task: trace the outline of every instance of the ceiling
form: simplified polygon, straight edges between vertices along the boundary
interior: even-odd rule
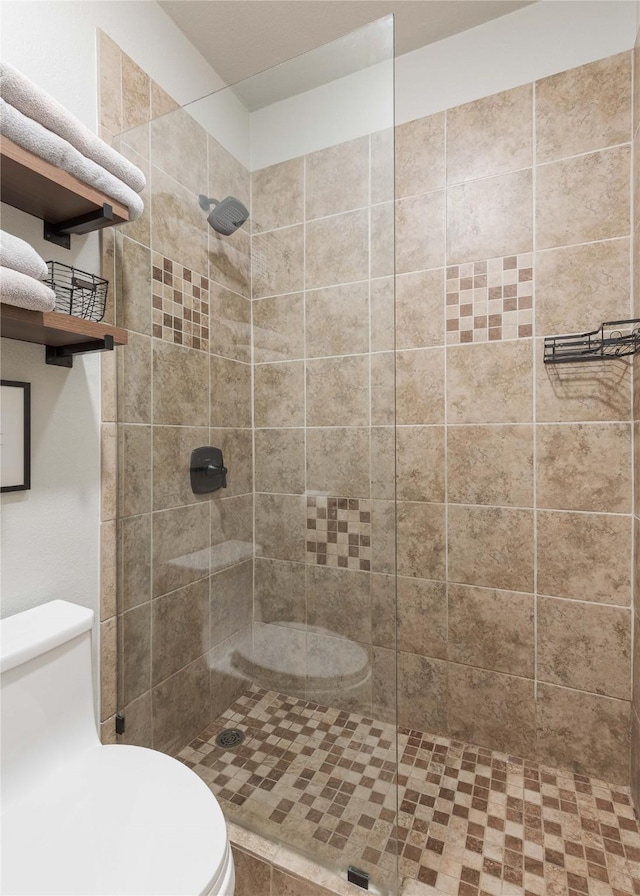
[[[395,53],[400,55],[507,14],[529,4],[532,0],[160,0],[160,5],[223,80],[230,85],[338,38],[357,28],[391,13],[395,16]]]

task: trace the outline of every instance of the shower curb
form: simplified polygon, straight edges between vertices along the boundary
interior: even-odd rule
[[[305,896],[361,896],[366,891],[342,878],[332,871],[286,846],[277,843],[267,838],[247,830],[233,822],[227,821],[229,839],[234,852],[241,852],[286,876],[303,881],[308,885],[313,885],[314,889],[305,889]],[[405,878],[399,891],[399,896],[448,896],[443,891],[410,878]],[[272,888],[271,896],[277,896],[277,892]],[[375,888],[367,892],[376,893]],[[270,896],[266,893],[259,896]]]

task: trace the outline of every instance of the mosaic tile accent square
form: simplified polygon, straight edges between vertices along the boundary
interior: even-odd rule
[[[456,344],[514,339],[532,336],[533,312],[533,257],[532,252],[519,255],[500,257],[447,267],[446,300],[446,328],[447,344]]]
[[[177,757],[199,775],[218,798],[227,817],[271,839],[307,852],[313,843],[313,853],[337,869],[352,863],[369,872],[374,885],[394,885],[398,855],[400,875],[433,886],[439,896],[636,896],[640,893],[640,831],[627,788],[403,726],[397,732],[398,815],[396,820],[396,727],[373,719],[254,687],[243,695]],[[233,749],[215,746],[216,736],[227,727],[244,731],[244,744]]]
[[[209,351],[209,279],[154,252],[152,273],[153,289],[153,336],[170,342],[205,351]]]
[[[306,548],[306,562],[313,564],[345,568],[355,570],[371,570],[371,501],[362,499],[319,496],[307,496]]]

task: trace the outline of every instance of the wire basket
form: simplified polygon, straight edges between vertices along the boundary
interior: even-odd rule
[[[93,274],[88,273],[59,262],[50,261],[46,263],[50,274],[45,282],[54,290],[56,297],[56,311],[69,314],[81,318],[98,322],[102,320],[105,312],[108,287],[108,281]]]

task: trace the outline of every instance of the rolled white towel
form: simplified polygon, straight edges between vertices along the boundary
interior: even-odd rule
[[[83,155],[105,169],[136,192],[141,192],[145,185],[145,177],[142,171],[96,135],[61,104],[32,81],[8,63],[0,62],[0,96],[7,102],[29,118],[37,122],[69,143]]]
[[[32,310],[48,312],[54,310],[56,299],[54,291],[40,281],[7,267],[0,267],[0,302]]]
[[[144,203],[140,196],[124,183],[92,160],[85,157],[67,141],[45,128],[40,124],[24,115],[10,104],[0,98],[0,133],[15,143],[73,175],[83,182],[92,186],[114,200],[128,207],[131,221],[135,220],[142,214]]]
[[[48,275],[48,270],[45,262],[35,250],[25,241],[0,229],[0,266],[12,269],[29,277],[39,280],[45,280]]]

